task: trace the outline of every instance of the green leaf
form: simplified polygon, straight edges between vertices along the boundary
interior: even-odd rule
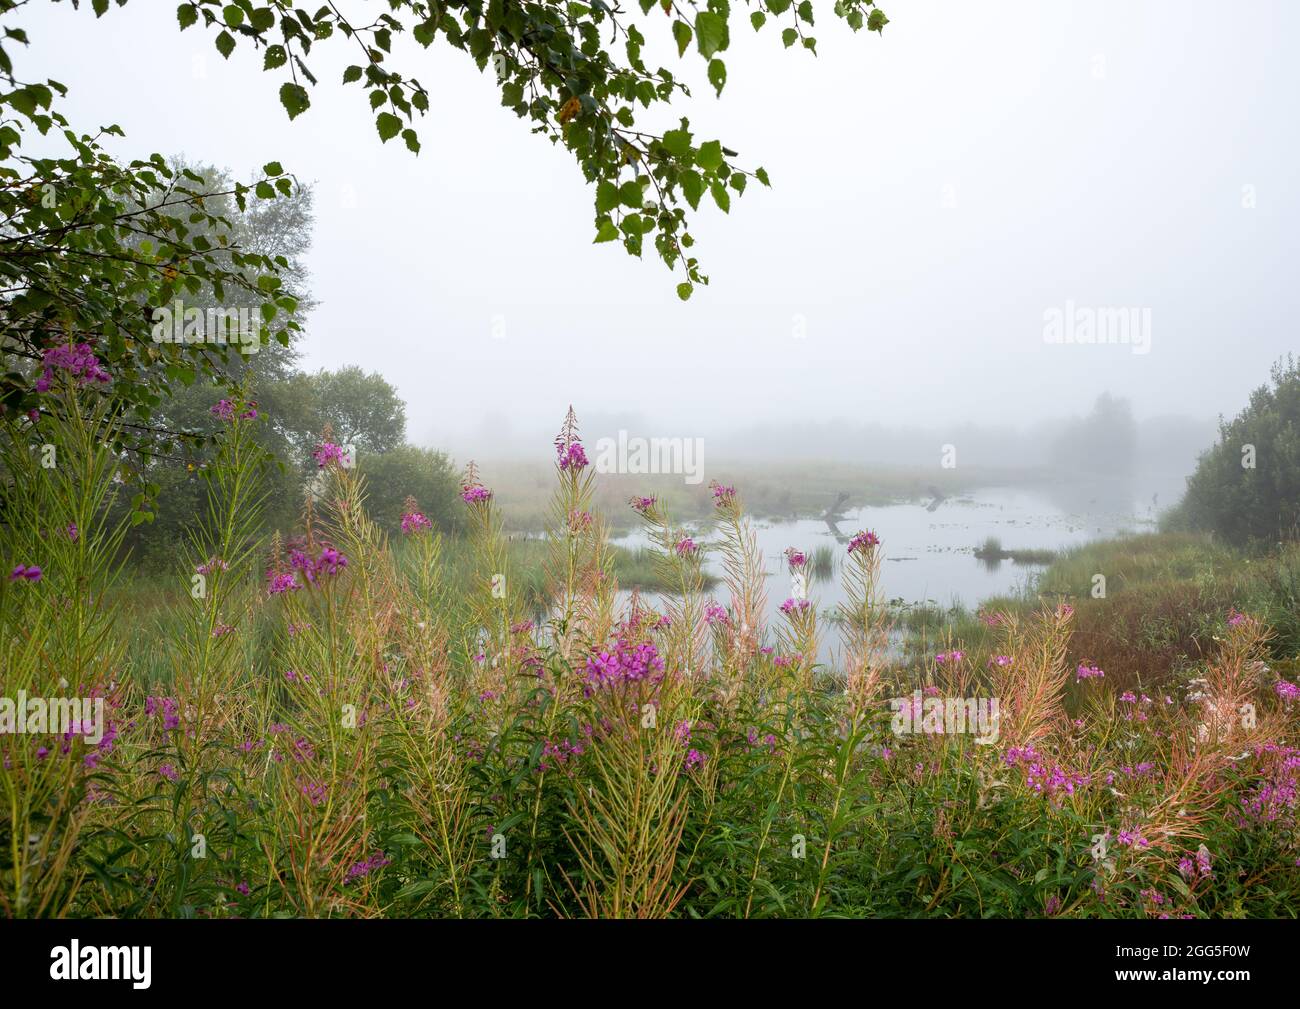
[[[798,40],[798,32],[793,28],[785,28],[782,33],[782,40],[785,47],[789,48]]]
[[[619,236],[619,232],[617,228],[609,217],[605,216],[598,220],[597,227],[597,235],[594,240],[593,244],[606,242],[616,240]]]
[[[666,131],[661,139],[665,149],[675,156],[682,157],[686,156],[690,150],[691,133],[685,129]]]
[[[678,20],[673,23],[673,34],[678,46],[679,57],[683,56],[686,49],[690,43],[693,35],[691,27],[683,21]]]
[[[420,152],[420,146],[417,133],[414,129],[409,128],[402,130],[402,136],[409,150],[416,154]]]
[[[760,30],[764,25],[766,21],[766,13],[759,11],[752,13],[750,17],[751,23],[755,31]]]
[[[868,30],[883,33],[883,27],[890,21],[880,9],[873,9],[868,17],[867,24]]]
[[[692,284],[688,282],[684,282],[677,285],[677,294],[682,301],[688,301],[694,289]]]
[[[708,171],[714,171],[723,165],[723,155],[720,141],[715,140],[706,142],[700,146],[695,159],[698,166]]]
[[[305,88],[291,82],[285,82],[280,89],[279,97],[291,120],[295,118],[310,106],[310,100]]]
[[[709,11],[701,11],[695,18],[695,32],[698,51],[705,59],[709,59],[717,52],[725,50],[728,45],[728,37],[727,20],[720,15]]]
[[[177,17],[181,30],[183,30],[195,24],[198,18],[198,11],[196,6],[192,3],[183,3],[177,7]]]
[[[715,180],[711,185],[711,192],[718,207],[725,213],[729,213],[730,205],[730,196],[724,183],[720,180]]]
[[[343,83],[346,84],[354,82],[360,79],[362,75],[362,68],[357,65],[353,65],[346,68],[343,75]]]
[[[618,187],[611,182],[602,180],[597,186],[596,205],[597,212],[608,213],[619,205],[620,200]]]
[[[692,170],[686,170],[681,173],[679,180],[683,193],[693,209],[697,209],[705,187],[704,181],[700,174]]]
[[[376,126],[382,143],[398,135],[401,128],[401,121],[397,116],[387,112],[381,112],[376,119]]]
[[[273,161],[263,166],[263,173],[269,176],[278,176],[284,174],[281,164]]]
[[[244,21],[245,13],[242,8],[235,4],[227,4],[223,10],[223,18],[226,24],[232,27],[239,27]]]
[[[619,187],[619,198],[622,203],[630,208],[639,210],[643,203],[643,192],[640,182],[633,180],[625,183]]]
[[[224,58],[228,59],[235,46],[235,40],[227,31],[223,30],[216,38],[215,45],[218,50]]]
[[[268,70],[275,69],[283,65],[287,62],[287,52],[283,46],[274,44],[267,47],[264,57],[264,70]]]
[[[720,96],[726,81],[726,68],[724,62],[718,59],[714,59],[710,61],[708,68],[708,78],[710,82],[715,88],[718,95]]]

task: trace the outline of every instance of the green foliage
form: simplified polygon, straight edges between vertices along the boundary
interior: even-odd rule
[[[333,371],[323,370],[296,380],[304,385],[300,421],[303,428],[319,435],[329,427],[331,441],[356,447],[358,454],[387,452],[402,445],[406,428],[405,405],[392,385],[378,372],[366,373],[360,367],[350,366]]]
[[[172,390],[218,374],[240,352],[227,345],[190,345],[155,339],[159,313],[178,301],[249,308],[256,324],[251,334],[262,348],[276,341],[286,347],[298,328],[299,299],[283,283],[291,265],[286,257],[243,246],[229,213],[293,198],[297,183],[275,163],[249,184],[224,182],[220,190],[189,167],[169,164],[160,154],[122,164],[108,157],[99,138],[123,135],[115,125],[93,134],[77,132],[56,106],[67,90],[56,81],[23,82],[15,77],[8,49],[27,42],[24,33],[6,28],[0,44],[0,75],[9,87],[0,93],[0,277],[7,295],[0,301],[0,346],[5,370],[0,379],[0,407],[13,414],[47,410],[46,399],[35,386],[45,354],[53,348],[88,344],[112,377],[103,391],[126,422],[115,429],[118,450],[173,451],[187,438],[165,426],[162,405]],[[36,157],[21,152],[33,129],[63,154]],[[123,476],[143,483],[131,468]]]
[[[454,466],[443,452],[409,445],[399,445],[383,452],[358,452],[357,469],[366,482],[369,512],[379,527],[390,534],[398,532],[407,498],[414,498],[421,512],[439,529],[452,530],[460,524],[458,479]]]
[[[642,126],[643,114],[690,97],[689,85],[668,67],[651,68],[642,55],[653,22],[666,24],[681,60],[693,45],[710,84],[719,96],[729,80],[723,56],[730,46],[732,21],[742,17],[728,0],[707,0],[690,12],[656,0],[639,0],[640,15],[602,2],[554,4],[473,3],[446,4],[424,0],[395,0],[369,24],[355,24],[329,4],[312,12],[281,0],[227,4],[220,0],[190,0],[175,9],[179,28],[206,27],[223,58],[241,44],[264,50],[263,70],[291,77],[280,86],[279,99],[290,120],[308,112],[317,79],[307,63],[317,49],[334,43],[360,52],[361,60],[344,69],[342,85],[358,89],[368,104],[381,143],[400,137],[414,154],[422,149],[415,122],[431,115],[447,97],[431,93],[399,63],[394,50],[404,33],[425,49],[438,43],[458,50],[495,78],[502,104],[540,134],[571,152],[585,181],[595,184],[595,242],[620,241],[629,254],[640,257],[649,239],[663,263],[686,274],[677,289],[683,299],[707,280],[692,249],[687,210],[696,211],[706,191],[724,213],[750,177],[768,185],[764,169],[744,170],[736,164],[737,154],[717,140],[694,138],[686,117],[675,130]],[[780,23],[785,47],[796,41],[815,52],[812,3],[762,0],[747,18],[755,31]],[[833,12],[856,32],[864,27],[879,33],[889,21],[871,0],[838,0]],[[634,201],[611,197],[630,184],[638,194]]]
[[[1290,356],[1277,362],[1271,371],[1272,384],[1256,388],[1246,408],[1231,421],[1221,421],[1219,442],[1201,457],[1180,506],[1165,520],[1168,527],[1211,530],[1238,546],[1254,541],[1272,542],[1295,537],[1300,527],[1300,362]]]
[[[223,917],[665,917],[1018,917],[1293,916],[1299,888],[1295,810],[1260,806],[1295,785],[1293,711],[1264,659],[1268,630],[1254,617],[1223,623],[1197,669],[1205,685],[1251,698],[1259,724],[1204,740],[1201,696],[1169,685],[1151,701],[1123,700],[1120,675],[1075,683],[1063,648],[1085,605],[1009,612],[979,647],[1011,658],[998,672],[964,641],[965,658],[884,670],[884,625],[874,589],[880,556],[865,546],[841,558],[850,667],[844,686],[823,667],[778,660],[816,638],[815,608],[777,628],[703,623],[694,563],[674,551],[676,526],[657,503],[642,508],[662,567],[689,585],[667,614],[615,604],[610,564],[586,471],[556,467],[555,523],[544,540],[507,541],[490,494],[462,504],[470,534],[452,541],[421,528],[394,550],[367,510],[382,503],[384,475],[328,466],[291,552],[259,535],[268,461],[243,400],[232,401],[184,550],[149,590],[155,615],[121,591],[116,555],[125,524],[112,518],[114,416],[83,417],[74,381],[55,390],[71,407],[53,415],[0,423],[5,489],[0,561],[42,567],[43,577],[0,580],[0,635],[7,652],[6,683],[33,696],[105,696],[112,735],[105,745],[72,733],[64,751],[19,733],[0,733],[0,912],[6,916]],[[968,733],[899,732],[886,693],[927,687],[926,696],[1000,696],[1009,702],[997,745],[981,745]],[[1195,574],[1207,556],[1195,543],[1152,539],[1133,545],[1113,596],[1139,595],[1165,554],[1166,569]],[[731,622],[756,591],[739,497],[726,493],[716,507],[730,532]],[[636,644],[665,660],[646,675],[593,679],[590,664]],[[1066,558],[1056,577],[1068,582],[1097,558]],[[1294,593],[1300,566],[1290,557],[1277,576]],[[1203,842],[1214,871],[1185,869]],[[296,587],[271,594],[266,566]],[[525,589],[528,573],[543,557],[546,578]],[[1050,785],[1058,770],[1077,781],[1071,792]],[[1136,830],[1153,841],[1140,849],[1119,840]],[[56,447],[57,466],[42,465],[44,445]],[[328,548],[347,562],[320,567]]]

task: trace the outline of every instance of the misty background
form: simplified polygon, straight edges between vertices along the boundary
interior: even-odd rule
[[[467,456],[548,456],[548,442],[572,402],[589,438],[614,433],[705,438],[708,460],[793,457],[937,467],[942,444],[957,445],[959,464],[1028,468],[1063,463],[1144,474],[1138,493],[1170,496],[1215,435],[1215,417],[1237,413],[1280,355],[1295,346],[1297,195],[1288,174],[1296,159],[1300,69],[1282,42],[1300,26],[1295,4],[1012,0],[997,7],[953,1],[892,4],[883,39],[819,17],[819,53],[783,52],[773,34],[735,33],[723,97],[699,85],[688,108],[697,136],[716,136],[771,174],[773,189],[753,187],[724,214],[702,209],[693,228],[710,285],[682,304],[663,266],[591,242],[592,196],[566,154],[533,136],[499,102],[495,81],[456,53],[407,47],[399,55],[434,95],[420,156],[378,140],[362,98],[332,85],[348,56],[339,46],[321,49],[311,111],[289,124],[256,52],[240,46],[226,66],[203,31],[178,32],[170,6],[138,1],[96,20],[66,4],[31,7],[18,20],[47,44],[23,54],[26,76],[54,75],[71,88],[66,110],[79,121],[122,125],[121,156],[153,150],[226,166],[242,178],[273,158],[315,189],[314,245],[307,261],[315,305],[299,344],[304,369],[358,366],[384,374],[406,401],[409,440]],[[1043,313],[1066,304],[1150,309],[1151,349],[1046,344]],[[1109,428],[1118,441],[1073,437],[1104,393],[1128,401],[1133,424]],[[648,59],[681,70],[665,26]]]

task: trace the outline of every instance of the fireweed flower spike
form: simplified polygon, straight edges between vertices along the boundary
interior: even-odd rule
[[[318,468],[323,469],[332,463],[342,463],[344,456],[344,452],[341,446],[331,442],[323,442],[317,446],[312,456],[316,460]]]
[[[268,595],[277,595],[300,588],[295,576],[289,572],[282,573],[268,572]]]
[[[710,488],[714,501],[715,507],[724,507],[734,504],[736,497],[736,490],[734,486],[724,485],[715,480],[710,483]]]
[[[557,462],[560,470],[571,470],[575,472],[580,472],[589,464],[584,448],[580,442],[575,441],[566,448],[560,448]]]
[[[38,565],[18,565],[11,572],[9,576],[9,582],[17,581],[21,580],[34,583],[42,581],[43,571]]]
[[[654,507],[657,500],[653,497],[632,497],[629,503],[633,509],[643,516],[647,515]]]
[[[698,550],[697,544],[689,537],[685,537],[678,541],[675,547],[676,553],[683,557],[695,555]]]
[[[880,542],[879,537],[872,531],[861,531],[851,538],[848,547],[848,553],[866,553],[878,546]]]
[[[409,535],[431,529],[431,523],[423,513],[416,511],[403,514],[401,520],[401,529],[404,534]]]
[[[61,370],[76,381],[79,386],[85,386],[94,382],[105,383],[111,381],[111,375],[102,366],[89,344],[80,343],[73,347],[57,347],[46,350],[43,356],[43,373],[35,384],[36,391],[42,393],[49,391],[53,384],[55,369]]]

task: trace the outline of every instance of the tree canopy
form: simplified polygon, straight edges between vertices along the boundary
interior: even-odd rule
[[[108,154],[103,141],[123,133],[115,124],[87,131],[74,126],[57,107],[68,89],[57,80],[24,80],[13,59],[30,40],[11,18],[26,2],[0,0],[0,129],[0,415],[36,422],[58,404],[44,394],[53,370],[102,392],[122,418],[120,451],[171,452],[196,433],[168,427],[164,402],[197,379],[238,380],[241,357],[274,339],[287,348],[302,324],[293,252],[252,243],[240,217],[282,214],[276,205],[301,193],[295,177],[275,161],[246,184],[203,173],[155,154],[123,163]],[[505,0],[393,0],[365,7],[365,23],[353,20],[334,2],[309,11],[284,0],[190,0],[173,9],[180,30],[210,31],[215,48],[226,59],[241,43],[260,51],[264,70],[279,78],[278,101],[291,121],[308,112],[317,81],[310,64],[322,45],[347,46],[356,55],[339,82],[368,104],[380,143],[398,138],[415,155],[422,149],[416,123],[445,99],[429,92],[403,63],[436,45],[457,51],[491,74],[504,105],[536,132],[569,151],[594,192],[594,241],[618,243],[639,258],[647,243],[680,278],[676,292],[685,300],[706,278],[694,253],[689,217],[707,198],[725,213],[752,180],[770,184],[762,167],[745,168],[722,139],[697,137],[679,107],[692,93],[678,73],[646,63],[648,34],[661,33],[680,58],[698,59],[717,94],[729,83],[724,57],[737,24],[779,35],[783,47],[817,51],[810,0],[747,0],[743,13],[727,0],[638,0],[632,10],[600,0],[556,4]],[[202,304],[216,314],[251,312],[256,332],[237,341],[165,339],[180,299]],[[870,0],[838,0],[833,14],[854,30],[882,31],[888,19]],[[70,0],[101,18],[129,0]],[[27,154],[32,131],[63,153]]]

